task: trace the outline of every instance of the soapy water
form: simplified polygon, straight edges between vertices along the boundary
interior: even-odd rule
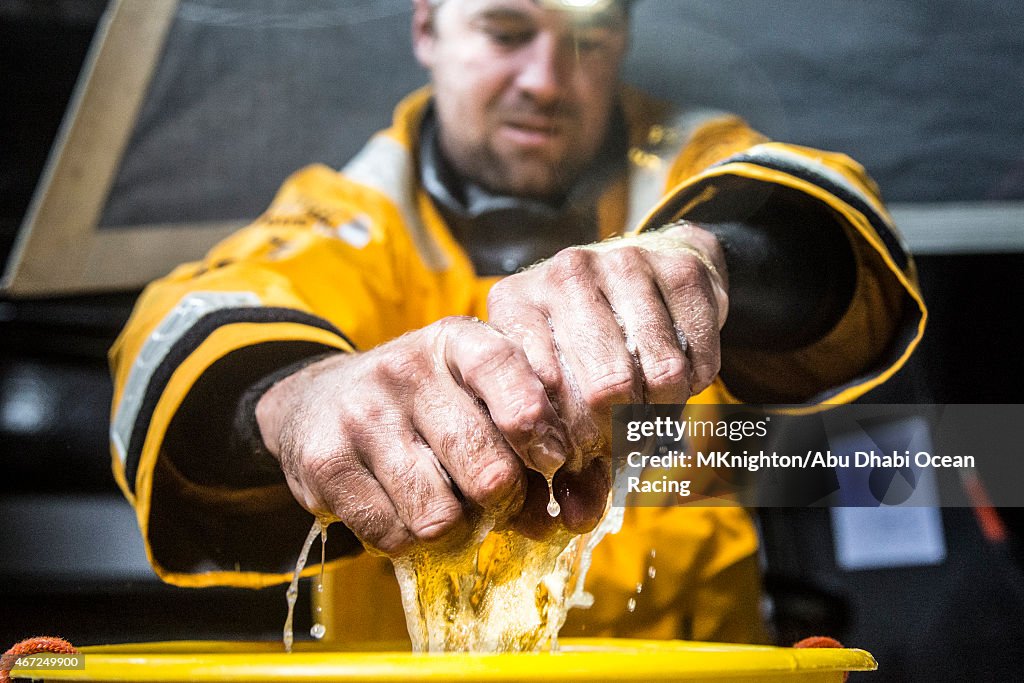
[[[618,533],[624,520],[624,505],[612,505],[614,490],[625,490],[626,477],[636,475],[636,468],[621,466],[613,471],[613,485],[606,501],[604,513],[596,528],[587,534],[575,535],[563,528],[544,541],[535,541],[512,531],[493,531],[494,519],[475,519],[473,538],[467,545],[446,549],[420,546],[392,559],[414,652],[460,651],[491,652],[537,651],[547,644],[551,650],[557,649],[557,635],[572,608],[590,608],[595,598],[583,588],[595,547],[609,534]],[[315,520],[300,554],[288,593],[288,615],[284,630],[285,651],[290,652],[293,644],[292,623],[298,580],[317,533],[322,537],[321,579],[317,589],[322,591],[323,556],[327,524],[334,520]],[[554,495],[552,477],[546,477],[549,490],[547,513],[556,518],[562,510]],[[582,404],[580,390],[567,371],[570,399]],[[311,631],[314,638],[322,638],[325,630],[318,618]],[[555,350],[562,368],[568,367],[560,347]],[[635,363],[639,365],[633,341],[626,339]],[[632,613],[636,609],[636,598],[630,598],[627,608]],[[577,445],[569,457],[584,458]],[[654,578],[653,564],[647,568],[649,577]],[[627,331],[615,314],[625,336]],[[643,588],[642,583],[637,585],[637,595]],[[649,552],[653,563],[655,550]]]
[[[557,636],[571,608],[589,608],[595,599],[583,587],[594,549],[605,536],[620,531],[625,508],[612,506],[610,494],[601,520],[595,530],[579,536],[562,529],[547,540],[535,541],[512,531],[493,531],[493,520],[482,518],[476,521],[473,538],[467,545],[446,549],[417,547],[393,560],[414,652],[464,651],[487,652],[537,651],[547,645],[550,650],[557,650]],[[298,596],[298,581],[316,537],[321,536],[321,572],[317,590],[322,591],[323,567],[328,520],[315,519],[297,560],[295,571],[287,593],[288,612],[283,635],[285,651],[292,652],[294,607]],[[327,631],[318,618],[309,633],[319,640]],[[625,469],[615,472],[616,487],[625,483],[618,480],[627,474]],[[554,490],[549,489],[549,515]]]
[[[464,651],[491,652],[538,651],[546,645],[552,650],[557,649],[557,635],[572,607],[590,607],[594,598],[582,588],[594,548],[604,536],[621,528],[623,509],[608,507],[602,521],[594,531],[580,537],[564,530],[543,541],[535,541],[512,531],[493,531],[491,521],[481,520],[473,543],[446,551],[418,548],[393,560],[414,652]]]
[[[317,536],[324,535],[326,528],[319,519],[315,519],[298,557],[292,580],[286,592],[287,615],[283,630],[283,642],[285,651],[291,653],[294,641],[293,624],[294,610],[298,595],[298,584],[302,571],[306,565],[309,552]]]
[[[290,585],[286,592],[287,615],[283,630],[283,643],[286,652],[291,652],[294,644],[294,631],[293,626],[294,610],[298,595],[298,585],[301,574],[307,563],[310,550],[318,535],[321,541],[321,550],[320,571],[316,587],[317,592],[322,593],[325,567],[327,528],[331,521],[327,519],[316,518],[305,541],[298,558]],[[319,640],[326,635],[326,627],[320,621],[322,610],[321,601],[317,601],[315,622],[310,630],[310,635]]]
[[[565,581],[576,545],[571,534],[564,532],[545,542],[535,542],[511,531],[491,531],[491,521],[480,521],[474,541],[468,545],[446,550],[417,548],[393,560],[414,651],[476,651],[497,652],[533,650],[562,625],[552,626],[549,622],[557,618],[565,592]]]
[[[320,571],[316,585],[316,590],[318,594],[323,594],[323,585],[326,555],[326,550],[327,524],[321,521],[321,529],[320,533],[321,545]],[[310,630],[310,635],[314,638],[318,640],[322,639],[326,633],[326,626],[321,622],[322,614],[322,599],[315,600],[315,616],[314,623]]]
[[[535,541],[512,531],[494,531],[493,520],[478,519],[473,539],[468,545],[448,550],[417,548],[393,560],[413,649],[418,652],[465,651],[488,652],[519,652],[557,649],[557,636],[571,608],[590,608],[595,598],[583,588],[594,550],[602,539],[621,530],[625,508],[612,506],[610,493],[603,516],[594,531],[578,536],[563,529],[544,541]],[[624,468],[614,472],[616,486],[622,486],[627,472]]]

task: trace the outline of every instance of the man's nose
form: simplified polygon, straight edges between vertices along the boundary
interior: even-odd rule
[[[519,89],[541,104],[552,104],[562,96],[571,67],[559,41],[553,36],[542,34],[537,36],[522,54],[522,61],[516,82]]]

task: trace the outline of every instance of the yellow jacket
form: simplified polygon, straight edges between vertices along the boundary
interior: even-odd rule
[[[273,463],[250,463],[245,445],[231,442],[238,398],[251,383],[280,367],[328,351],[366,349],[449,315],[485,315],[486,292],[496,279],[479,277],[417,180],[416,152],[419,123],[431,93],[423,89],[398,105],[392,127],[376,135],[340,173],[319,165],[300,170],[285,183],[264,216],[213,248],[202,262],[184,264],[146,289],[109,356],[115,383],[111,431],[113,471],[121,489],[134,506],[151,564],[163,581],[186,586],[226,585],[260,587],[286,581],[312,518],[294,502]],[[836,328],[812,345],[789,353],[733,352],[725,361],[750,395],[734,396],[720,379],[694,401],[847,402],[884,381],[904,363],[922,334],[926,315],[912,267],[870,178],[846,156],[769,142],[733,116],[690,113],[673,117],[665,106],[627,89],[621,100],[630,135],[629,177],[615,182],[598,203],[601,236],[660,225],[713,203],[728,222],[730,207],[771,200],[766,188],[784,186],[828,207],[853,244],[858,274],[853,301]],[[743,508],[628,509],[623,530],[599,545],[586,586],[598,599],[591,610],[573,612],[563,633],[745,641],[761,640],[755,531]],[[405,624],[393,576],[384,560],[364,554],[329,561],[334,576],[325,589],[327,637],[355,640],[404,639]],[[334,525],[327,544],[333,558],[346,553],[351,535]],[[635,590],[652,565],[656,575],[638,596]],[[636,611],[626,610],[630,596],[636,599]]]

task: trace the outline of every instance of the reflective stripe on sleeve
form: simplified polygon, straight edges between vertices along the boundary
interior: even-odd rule
[[[110,440],[123,465],[126,460],[130,438],[144,397],[154,372],[177,341],[183,336],[204,316],[213,311],[229,308],[246,307],[257,307],[261,305],[259,297],[254,292],[229,292],[208,291],[188,293],[164,318],[145,342],[130,371],[114,418],[110,428]]]

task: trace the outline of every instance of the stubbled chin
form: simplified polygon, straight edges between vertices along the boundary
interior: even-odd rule
[[[574,175],[566,161],[566,155],[560,144],[555,144],[545,147],[535,147],[507,144],[508,140],[500,140],[491,146],[489,156],[490,162],[486,168],[479,168],[491,189],[507,194],[528,196],[540,198],[561,194],[571,182],[567,182],[567,177]]]
[[[493,190],[506,194],[542,198],[558,195],[564,188],[556,180],[556,176],[547,165],[531,164],[513,163],[504,165],[501,169],[496,169],[491,184]]]

